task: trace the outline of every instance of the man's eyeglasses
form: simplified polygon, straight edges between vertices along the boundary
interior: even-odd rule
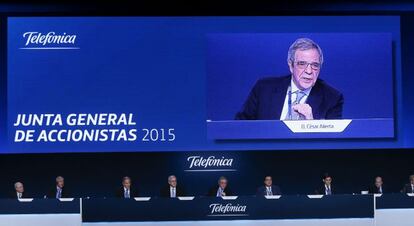
[[[310,64],[311,68],[311,69],[315,70],[319,70],[321,66],[321,64],[316,62],[308,63],[310,62],[302,61],[297,61],[295,62],[296,64],[299,69],[306,69]]]

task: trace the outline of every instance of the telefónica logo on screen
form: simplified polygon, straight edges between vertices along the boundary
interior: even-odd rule
[[[77,35],[64,32],[60,33],[52,31],[45,33],[34,31],[29,31],[22,34],[22,37],[24,41],[24,46],[19,49],[63,49],[61,50],[68,49],[80,49],[76,42],[77,40]]]

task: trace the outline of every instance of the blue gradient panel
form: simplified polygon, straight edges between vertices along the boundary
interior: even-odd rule
[[[231,141],[217,142],[207,139],[206,123],[207,115],[208,38],[210,34],[246,33],[250,34],[263,33],[304,33],[321,34],[350,33],[354,34],[379,33],[389,34],[393,45],[393,71],[397,129],[400,122],[401,103],[400,32],[399,17],[169,17],[87,17],[8,18],[8,129],[8,144],[4,146],[3,153],[62,152],[164,151],[237,150],[316,149],[404,147],[405,140],[397,130],[396,139],[298,140],[269,140]],[[18,114],[33,114],[50,113],[66,115],[70,113],[133,113],[137,130],[137,140],[133,142],[66,142],[62,143],[25,142],[13,143],[15,128],[13,124]],[[34,47],[26,44],[23,33],[36,31],[45,34],[51,31],[77,35],[76,44],[55,46],[76,49],[21,49]],[[154,129],[174,129],[175,140],[171,142],[159,141],[143,142],[143,128]],[[392,116],[390,96],[391,88],[384,92],[384,108],[380,110],[381,115]],[[41,129],[70,129],[64,126],[41,127]],[[131,126],[117,126],[121,129],[127,129]],[[348,115],[357,115],[349,109]],[[98,126],[92,126],[87,129],[98,129]],[[380,39],[371,44],[384,41]],[[388,83],[381,86],[390,87]],[[349,90],[352,84],[347,84]]]

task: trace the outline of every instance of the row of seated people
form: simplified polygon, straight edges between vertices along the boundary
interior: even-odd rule
[[[176,176],[172,175],[168,177],[168,183],[165,187],[161,189],[160,194],[161,197],[168,197],[173,198],[188,195],[182,187],[178,185]],[[228,185],[228,181],[226,177],[223,176],[218,179],[218,183],[208,191],[208,196],[215,197],[230,196],[235,195]],[[124,177],[122,180],[122,186],[116,191],[116,197],[123,198],[131,198],[140,196],[139,192],[132,185],[131,177]],[[281,195],[282,193],[280,187],[273,184],[272,176],[265,176],[263,186],[258,187],[256,194],[258,196],[264,196]],[[64,178],[61,176],[56,177],[56,185],[44,198],[70,198],[71,196],[65,188]],[[315,190],[315,194],[331,195],[335,194],[335,188],[332,184],[332,177],[328,174],[324,174],[322,181],[323,182],[320,188]],[[368,192],[372,194],[380,194],[388,192],[383,183],[382,177],[377,176],[374,183],[370,188]],[[11,198],[30,198],[30,196],[25,192],[23,183],[17,181],[14,185],[14,191],[10,197]],[[409,179],[410,183],[406,184],[401,191],[403,193],[414,193],[414,175],[410,175]]]

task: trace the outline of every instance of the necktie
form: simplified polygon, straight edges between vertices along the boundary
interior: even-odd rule
[[[219,188],[216,195],[217,197],[221,197],[222,195],[223,190],[222,189],[220,186]]]
[[[22,197],[22,193],[18,193],[18,199],[21,199]]]
[[[57,199],[61,198],[61,191],[63,191],[59,188],[58,190],[57,188],[57,192],[56,197]]]
[[[124,198],[130,198],[130,194],[129,189],[126,189],[125,192]]]
[[[298,90],[294,92],[296,95],[295,101],[291,100],[292,102],[293,103],[289,103],[288,118],[288,119],[293,120],[303,120],[304,118],[303,116],[296,112],[291,109],[292,107],[293,106],[299,104],[302,99],[306,96],[306,93],[300,90]],[[290,97],[289,99],[291,99]],[[289,114],[290,112],[290,116]]]
[[[326,192],[327,195],[331,195],[331,191],[330,187],[327,187]]]
[[[300,90],[296,91],[296,99],[294,103],[295,104],[299,104],[300,102],[306,94],[306,93]]]

